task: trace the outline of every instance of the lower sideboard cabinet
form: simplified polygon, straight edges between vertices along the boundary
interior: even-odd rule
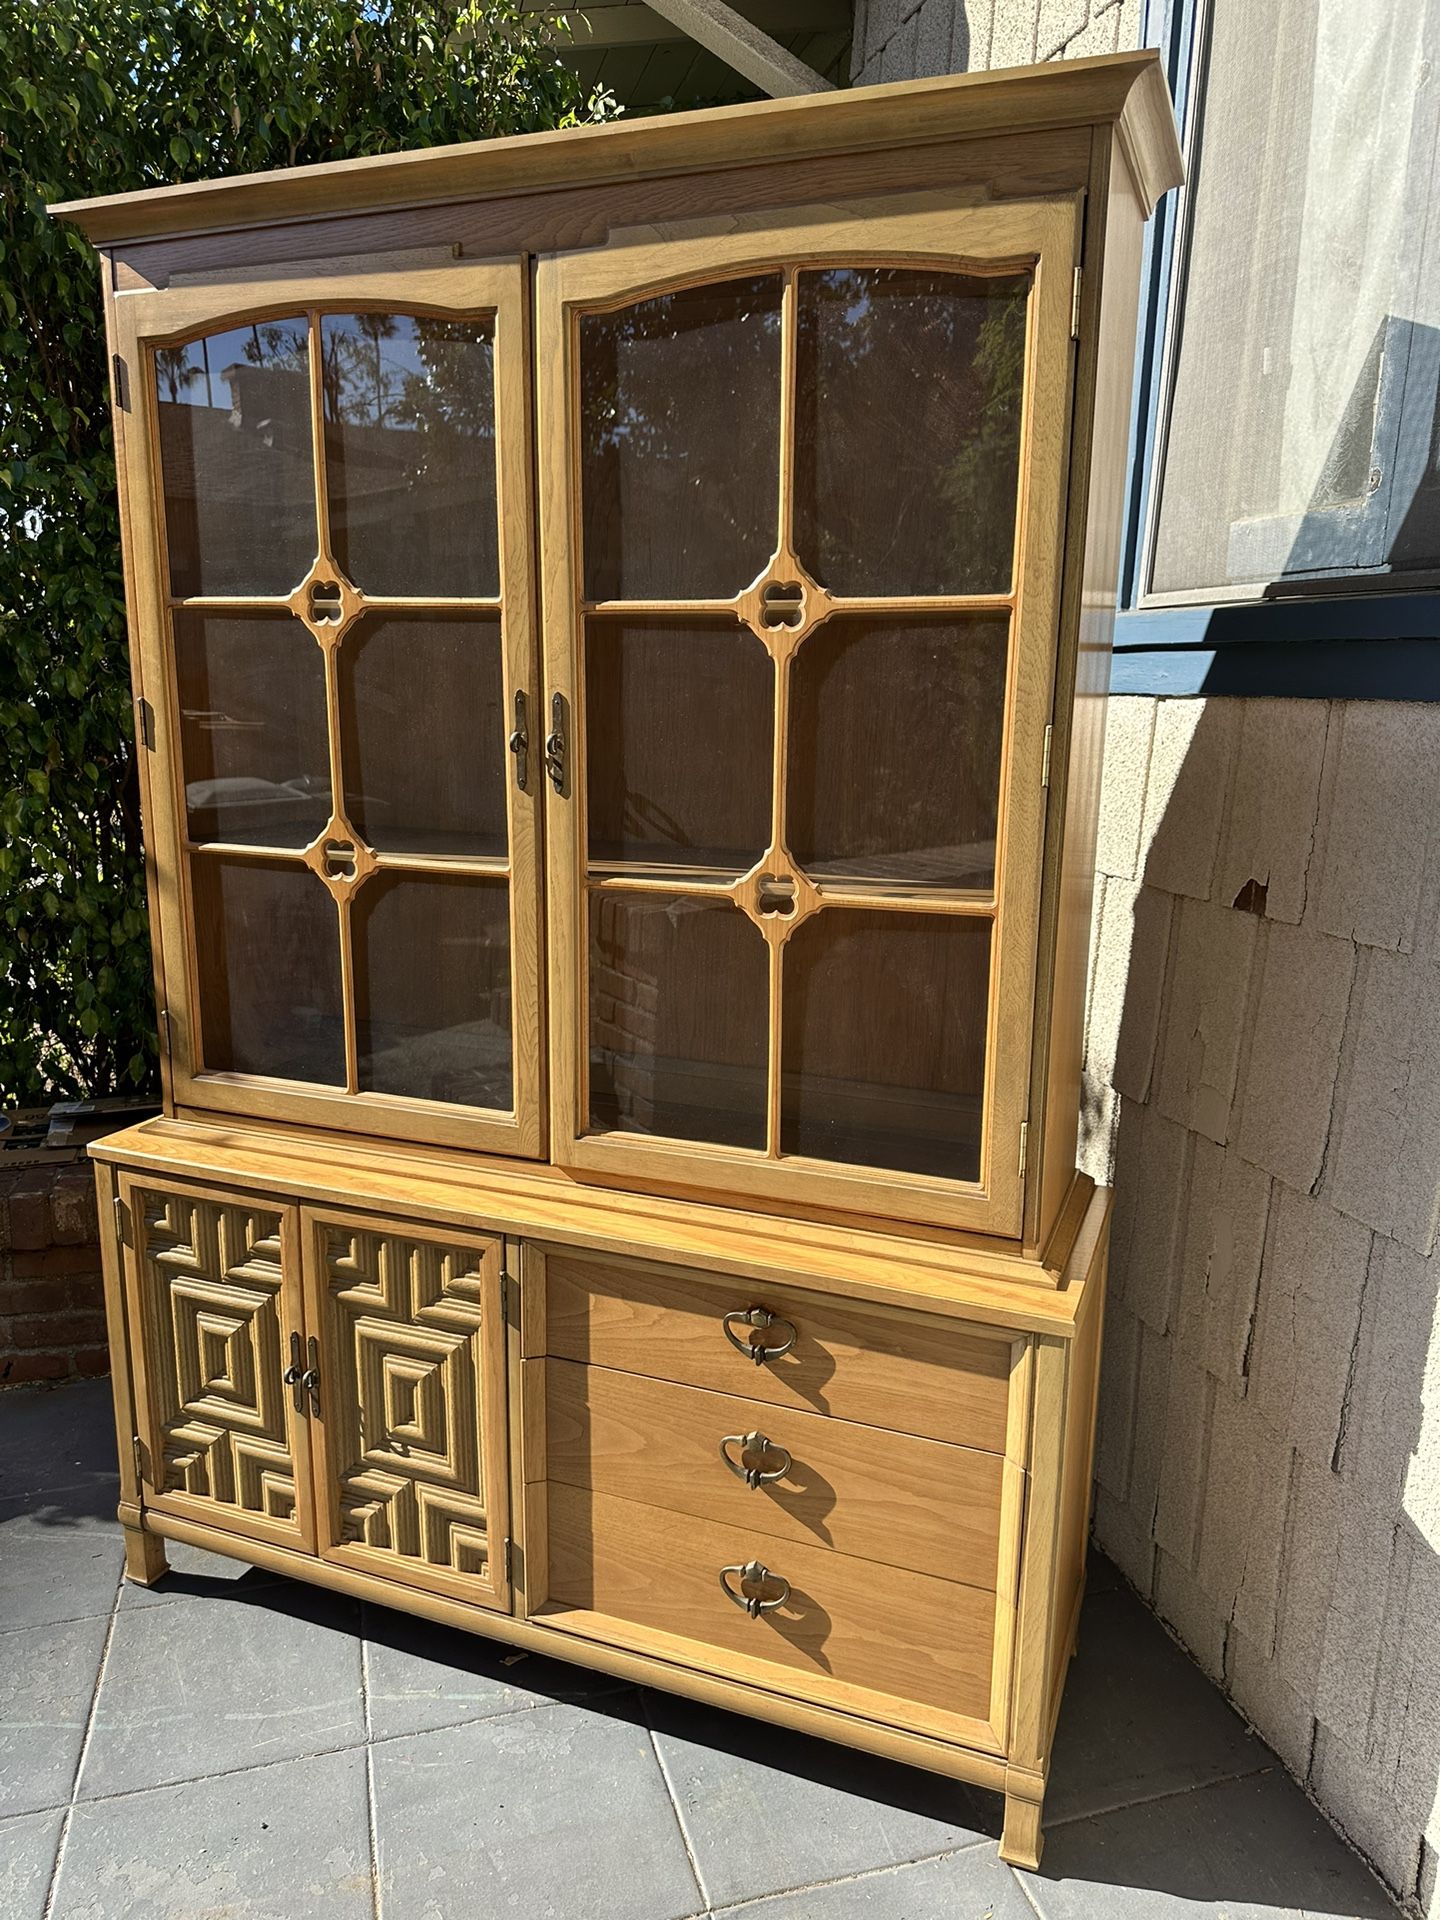
[[[119,1135],[97,1163],[103,1215],[115,1221],[106,1259],[129,1575],[149,1583],[165,1573],[164,1538],[178,1538],[447,1622],[917,1764],[1005,1793],[1004,1857],[1034,1865],[1053,1725],[1082,1588],[1109,1195],[1093,1195],[1051,1285],[997,1285],[979,1271],[865,1267],[894,1278],[842,1293],[833,1276],[807,1275],[803,1230],[784,1269],[758,1279],[744,1214],[732,1213],[734,1257],[697,1256],[677,1202],[674,1259],[618,1251],[599,1196],[592,1239],[545,1236],[518,1191],[513,1222],[484,1207],[487,1224],[406,1215],[404,1199],[350,1188],[328,1205],[302,1180],[285,1192],[262,1159],[248,1189],[206,1167],[126,1165],[125,1140]]]

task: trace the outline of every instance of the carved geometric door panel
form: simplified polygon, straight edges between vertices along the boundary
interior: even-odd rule
[[[303,1388],[285,1378],[302,1325],[296,1209],[203,1189],[127,1180],[122,1183],[130,1315],[139,1335],[134,1348],[141,1465],[145,1504],[242,1533],[314,1551],[314,1526]]]
[[[305,1210],[304,1219],[307,1320],[318,1341],[321,1374],[314,1436],[319,1548],[322,1557],[476,1604],[507,1607],[506,1543],[510,1519],[501,1240],[457,1232],[427,1237],[405,1226]]]

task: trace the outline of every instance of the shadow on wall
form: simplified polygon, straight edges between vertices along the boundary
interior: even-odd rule
[[[1440,1832],[1440,1254],[1440,708],[1391,702],[1114,700],[1106,758],[1089,1018],[1084,1164],[1117,1190],[1098,1459],[1095,1532],[1102,1545],[1401,1896],[1433,1903]]]

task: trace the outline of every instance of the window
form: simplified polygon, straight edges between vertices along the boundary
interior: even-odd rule
[[[1440,383],[1440,221],[1436,187],[1440,92],[1440,0],[1209,0],[1196,23],[1190,171],[1170,285],[1146,525],[1129,598],[1144,609],[1340,592],[1359,579],[1375,590],[1435,586],[1440,575],[1440,476],[1437,472],[1437,389]],[[1176,30],[1190,10],[1176,0]]]

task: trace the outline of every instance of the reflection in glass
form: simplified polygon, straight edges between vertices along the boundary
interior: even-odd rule
[[[306,847],[329,820],[331,805],[323,654],[304,627],[287,612],[237,615],[177,611],[174,617],[175,660],[188,836],[193,840],[297,848]]]
[[[259,322],[155,351],[159,443],[172,594],[179,595],[288,595],[308,572],[317,555],[306,320],[296,317]]]
[[[727,902],[617,893],[591,894],[589,931],[590,1121],[592,1128],[763,1149],[765,1145],[769,957],[763,937],[746,916]]]
[[[507,884],[503,881],[398,874],[373,876],[357,894],[352,910],[359,1081],[362,1090],[506,1111],[513,1108],[511,1053],[512,1005]]]
[[[585,596],[593,600],[730,598],[755,580],[777,544],[781,279],[776,273],[676,291],[580,321],[580,402]]]
[[[198,853],[191,862],[203,1069],[258,1075],[345,1086],[345,1052],[337,911],[325,884],[305,866]]]
[[[658,862],[672,869],[693,866],[738,875],[754,864],[769,842],[774,672],[768,654],[754,633],[732,621],[655,622],[601,617],[588,620],[585,636],[588,831],[590,862]]]
[[[506,849],[507,736],[499,619],[489,616],[367,615],[346,636],[338,657],[338,684],[346,813],[359,835],[379,851],[459,856],[485,854],[503,857]]]
[[[783,955],[781,1152],[972,1182],[979,1178],[991,930],[990,921],[978,917],[826,908],[795,929]]]
[[[338,565],[359,589],[373,596],[492,597],[499,593],[493,369],[493,316],[462,319],[366,313],[323,316],[320,322],[327,481],[332,546]]]
[[[1009,590],[1016,509],[1028,276],[980,277],[927,269],[837,267],[798,276],[794,529],[798,555],[822,585],[839,596],[967,594]]]
[[[815,875],[863,877],[892,887],[933,886],[987,890],[993,886],[1005,696],[1008,617],[997,614],[920,620],[861,616],[834,617],[809,635],[795,657],[792,672],[788,774],[788,843],[795,860]]]

